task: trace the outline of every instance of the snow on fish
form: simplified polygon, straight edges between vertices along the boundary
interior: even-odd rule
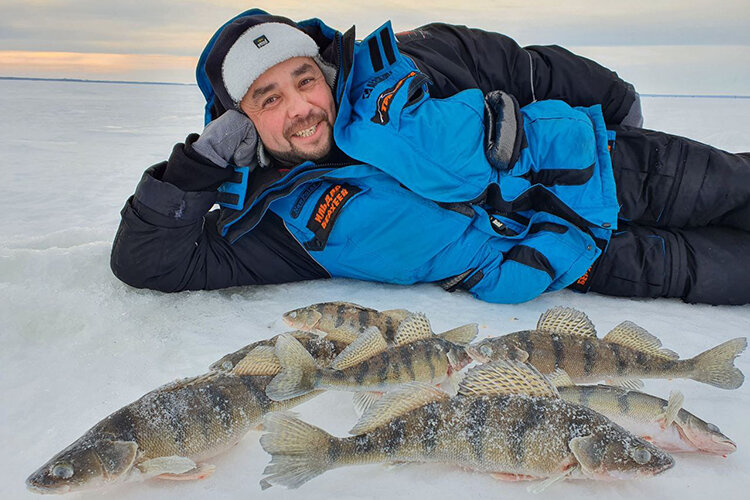
[[[656,475],[672,467],[674,463],[670,455],[624,429],[593,410],[560,399],[556,389],[532,367],[516,361],[498,361],[471,369],[454,397],[429,384],[411,383],[389,392],[367,409],[351,432],[351,437],[335,437],[285,412],[270,414],[265,418],[261,446],[272,456],[260,484],[264,489],[273,485],[296,488],[330,469],[350,465],[397,462],[425,462],[450,464],[487,473],[504,480],[545,479],[535,489],[542,489],[563,478],[622,479]]]

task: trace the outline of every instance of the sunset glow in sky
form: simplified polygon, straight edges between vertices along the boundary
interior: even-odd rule
[[[505,33],[523,44],[559,44],[611,67],[646,92],[668,92],[682,89],[690,92],[750,95],[750,3],[746,0],[721,0],[719,9],[713,0],[638,0],[620,1],[598,0],[538,0],[418,1],[373,0],[365,3],[342,0],[301,1],[173,0],[133,0],[126,2],[91,0],[3,0],[3,14],[0,20],[0,76],[102,79],[193,83],[195,63],[206,41],[222,23],[244,10],[256,7],[297,20],[319,17],[330,26],[343,31],[355,24],[360,38],[390,19],[398,31],[437,21],[467,25]]]

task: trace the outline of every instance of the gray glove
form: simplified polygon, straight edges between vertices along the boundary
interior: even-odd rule
[[[238,166],[248,166],[255,159],[258,138],[254,125],[247,116],[235,110],[229,110],[209,123],[200,136],[192,145],[194,151],[219,166],[226,167],[230,164]]]
[[[524,137],[523,124],[517,100],[511,95],[501,91],[497,90],[489,92],[485,95],[485,112],[484,116],[485,136],[485,156],[492,167],[500,171],[506,171],[511,168],[518,158],[522,141]]]
[[[633,93],[635,99],[628,113],[622,121],[621,125],[639,128],[643,128],[644,119],[642,111],[640,96],[631,84],[628,84],[629,88]]]

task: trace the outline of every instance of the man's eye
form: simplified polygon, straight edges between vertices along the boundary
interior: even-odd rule
[[[275,96],[274,96],[267,98],[263,103],[263,107],[273,104],[278,98]]]
[[[305,78],[300,82],[300,86],[304,86],[314,81],[314,78]]]

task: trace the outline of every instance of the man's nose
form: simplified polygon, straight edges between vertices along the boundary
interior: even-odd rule
[[[312,105],[308,101],[305,95],[299,91],[291,92],[291,94],[288,99],[288,103],[287,112],[290,118],[307,116],[310,112]]]

